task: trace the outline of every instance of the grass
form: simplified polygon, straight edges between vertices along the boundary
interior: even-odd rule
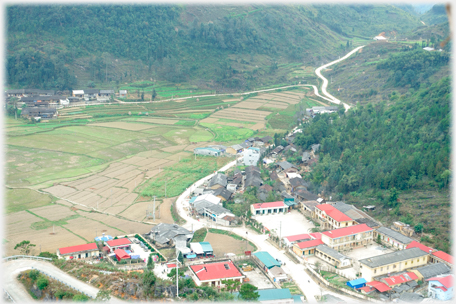
[[[303,294],[297,285],[293,281],[291,282],[285,282],[280,286],[283,288],[287,288],[289,289],[291,294],[294,295],[299,295]]]
[[[48,205],[55,201],[55,198],[50,196],[51,195],[42,194],[36,191],[29,189],[6,189],[6,212],[7,214],[11,213],[44,206]]]
[[[216,135],[215,140],[222,142],[227,142],[235,140],[242,140],[250,137],[254,135],[254,131],[250,129],[245,128],[241,128],[230,126],[220,125],[208,123],[200,123],[200,125],[208,128],[212,130]]]
[[[207,234],[207,229],[205,228],[201,228],[195,231],[191,242],[203,242]]]

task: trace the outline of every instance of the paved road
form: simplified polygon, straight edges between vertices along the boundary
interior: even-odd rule
[[[33,267],[46,273],[54,277],[91,296],[96,297],[98,289],[73,277],[55,266],[49,262],[43,261],[24,259],[17,259],[2,263],[3,280],[3,287],[11,296],[15,302],[24,303],[34,301],[21,283],[17,279],[18,274],[23,271],[30,269]],[[124,303],[120,300],[114,297],[109,301],[112,303]]]
[[[341,101],[330,94],[328,93],[326,89],[328,84],[328,80],[324,77],[322,76],[321,71],[321,70],[326,68],[343,60],[344,60],[349,57],[360,49],[364,47],[364,45],[359,47],[358,47],[351,51],[343,57],[334,61],[324,65],[316,69],[315,74],[316,72],[317,76],[323,80],[322,91],[323,94],[330,98],[332,103],[340,104],[342,102]],[[350,107],[348,104],[344,103],[343,104],[347,111]]]

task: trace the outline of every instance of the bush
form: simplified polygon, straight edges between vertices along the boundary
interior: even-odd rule
[[[47,278],[43,276],[40,276],[37,281],[37,287],[41,290],[42,290],[48,286],[49,284],[49,282]]]
[[[30,277],[32,281],[34,281],[39,277],[40,273],[38,270],[32,270],[28,273],[29,279]]]
[[[84,302],[89,300],[89,299],[86,295],[82,294],[78,294],[73,297],[73,301],[79,301]]]

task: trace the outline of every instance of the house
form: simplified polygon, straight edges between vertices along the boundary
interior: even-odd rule
[[[234,214],[231,213],[231,211],[219,205],[216,205],[203,200],[204,201],[196,202],[194,204],[194,210],[200,215],[209,217],[214,221],[217,223],[224,225],[230,224],[226,222],[226,220],[221,220],[227,215],[234,217]]]
[[[428,294],[430,298],[436,299],[440,300],[445,301],[453,299],[453,285],[454,279],[453,275],[449,275],[442,277],[433,277],[425,280],[429,282],[428,290]]]
[[[278,175],[276,171],[272,171],[270,175],[270,179],[274,181],[279,179]]]
[[[126,90],[119,90],[119,97],[122,98],[126,98],[127,96],[128,91]]]
[[[57,112],[56,108],[38,107],[27,107],[21,111],[21,116],[31,118],[31,117],[38,118],[36,117],[43,118],[53,118],[57,113]]]
[[[326,245],[339,251],[344,250],[362,247],[372,243],[373,237],[373,229],[369,227],[365,224],[359,224],[333,230],[322,232],[322,240]]]
[[[213,194],[215,196],[223,201],[226,201],[230,199],[232,195],[233,192],[230,191],[225,188],[221,187],[217,189],[216,189]]]
[[[114,253],[117,260],[120,261],[124,259],[131,259],[131,256],[126,252],[122,249],[118,249],[114,250]]]
[[[56,253],[58,257],[58,258],[62,258],[66,260],[79,259],[98,257],[100,254],[100,252],[98,248],[96,243],[90,243],[88,244],[78,245],[74,246],[59,248]]]
[[[226,153],[228,153],[234,155],[239,154],[237,153],[242,153],[243,150],[244,152],[244,147],[240,146],[242,145],[236,144],[231,146],[226,149]]]
[[[220,205],[221,205],[221,198],[217,197],[213,194],[211,193],[207,193],[209,194],[204,194],[197,197],[191,203],[191,205],[194,205],[195,202],[203,201],[204,200],[209,202],[213,204]]]
[[[209,242],[192,242],[194,243],[190,243],[190,248],[193,252],[193,253],[197,255],[206,257],[209,255],[213,255],[213,249]]]
[[[393,272],[403,271],[412,268],[422,266],[427,264],[429,253],[426,252],[418,248],[410,248],[373,257],[371,257],[359,260],[362,277],[369,281],[373,278]]]
[[[372,282],[367,282],[365,287],[362,288],[364,288],[368,287],[372,290],[374,289],[381,293],[386,292],[391,290],[391,288],[384,283],[379,281],[370,281]],[[363,293],[369,293],[364,289],[365,292]]]
[[[268,147],[273,140],[274,139],[270,136],[266,136],[259,139],[263,142],[264,146]]]
[[[372,39],[378,41],[385,41],[388,39],[383,36],[376,36]]]
[[[292,144],[290,144],[284,148],[283,153],[285,153],[289,151],[293,152],[297,152],[296,146]]]
[[[209,183],[208,188],[215,190],[221,187],[225,188],[227,185],[227,179],[226,175],[221,173],[216,173],[211,179]]]
[[[289,207],[283,202],[281,201],[275,201],[277,202],[259,203],[250,205],[252,215],[259,215],[272,214],[285,213],[287,212]]]
[[[220,150],[212,148],[206,147],[201,147],[199,148],[195,148],[194,150],[194,154],[196,155],[213,156],[219,156],[223,153]]]
[[[277,163],[278,167],[282,170],[281,171],[287,170],[291,168],[293,168],[297,170],[298,168],[292,164],[287,161],[284,161]]]
[[[312,151],[314,154],[318,152],[320,148],[320,144],[313,144],[311,147]]]
[[[352,267],[352,259],[346,256],[331,248],[324,244],[320,245],[318,245],[315,249],[315,256],[332,265],[339,269],[345,268]]]
[[[320,223],[323,227],[323,229],[334,229],[351,226],[357,223],[352,219],[337,209],[333,206],[329,204],[320,204],[315,207],[315,217]]]
[[[288,280],[288,277],[284,270],[281,267],[275,266],[270,269],[267,270],[267,273],[271,278],[274,282],[279,283],[283,282]]]
[[[424,47],[423,50],[428,51],[434,51],[435,49],[431,47]]]
[[[394,290],[395,287],[397,287],[401,286],[401,284],[407,283],[411,281],[418,281],[418,277],[415,273],[411,272],[407,272],[399,275],[390,276],[382,278],[378,281],[385,283],[386,285]]]
[[[407,245],[408,245],[414,240],[400,233],[386,227],[380,227],[375,230],[374,235],[374,240],[376,241],[378,240],[378,236],[380,236],[381,243],[385,244],[394,248],[401,250],[408,248]]]
[[[242,180],[242,178],[239,179],[235,181],[238,183],[228,183],[226,189],[231,192],[234,193],[236,192],[238,186]]]
[[[253,253],[253,255],[262,266],[264,270],[269,269],[270,269],[276,266],[279,267],[282,265],[266,251],[261,251],[259,252]]]
[[[25,94],[29,96],[34,95],[46,96],[50,96],[55,94],[55,92],[54,90],[50,90],[32,89],[25,89],[24,95]]]
[[[260,150],[259,148],[251,147],[249,148],[247,148],[244,152],[244,164],[245,166],[249,166],[251,165],[256,166],[261,155]]]
[[[406,249],[415,248],[419,248],[424,251],[428,253],[435,251],[435,250],[416,241],[412,240],[406,247]]]
[[[263,304],[294,304],[295,302],[294,298],[291,294],[290,290],[286,288],[284,289],[260,289],[256,291],[259,295],[258,301]]]
[[[293,193],[297,196],[296,197],[300,199],[300,201],[306,201],[315,200],[319,197],[318,196],[304,189],[300,188],[299,188]]]
[[[430,260],[431,263],[443,263],[449,267],[451,270],[453,267],[453,257],[450,255],[442,251],[435,251],[431,253]]]
[[[271,151],[271,155],[275,155],[276,156],[285,149],[284,148],[284,147],[280,145],[278,146]]]
[[[245,188],[253,186],[254,187],[260,187],[263,183],[263,181],[260,176],[261,176],[261,174],[259,168],[255,166],[247,166],[245,170],[246,173],[245,178]]]
[[[391,228],[409,237],[410,237],[414,234],[414,230],[410,225],[397,221],[399,222],[393,222],[393,226]]]
[[[314,240],[309,240],[295,243],[292,247],[294,253],[300,257],[308,255],[312,255],[315,254],[316,247],[324,244],[322,240],[320,239],[312,239]]]
[[[371,218],[370,217],[368,218],[360,218],[356,219],[356,222],[360,224],[365,224],[369,226],[371,228],[376,229],[382,226],[380,224]]]
[[[105,242],[105,243],[109,250],[107,251],[109,252],[113,252],[118,249],[121,249],[130,250],[132,242],[127,238],[121,238],[119,239],[115,239]]]
[[[227,260],[219,262],[211,263],[206,263],[197,265],[193,265],[189,266],[189,270],[194,281],[197,286],[202,286],[224,287],[222,280],[233,280],[242,283],[245,277],[231,260]]]
[[[309,152],[305,151],[305,153],[304,151],[302,157],[302,161],[304,164],[308,164],[307,163],[311,158],[311,156]]]
[[[73,90],[72,92],[72,96],[74,97],[83,98],[84,96],[84,90]]]
[[[222,225],[226,226],[235,225],[237,222],[236,217],[232,215],[225,215],[224,217],[218,218],[218,222]]]
[[[293,244],[304,241],[311,240],[313,239],[311,235],[309,234],[299,234],[297,235],[287,236],[282,238],[282,239],[284,243],[287,247],[291,247]]]
[[[419,280],[424,280],[428,279],[432,277],[450,274],[452,269],[445,264],[441,263],[436,263],[413,269],[409,270],[414,273],[418,276]]]
[[[25,93],[25,89],[18,89],[16,90],[6,90],[5,92],[8,98],[9,97],[20,97],[24,95]]]
[[[316,206],[319,205],[317,201],[311,200],[313,201],[301,201],[301,209],[304,211],[313,218],[314,217],[315,209]]]
[[[223,145],[210,145],[207,147],[212,148],[222,151],[221,152],[223,155],[226,151],[227,147]]]
[[[114,90],[100,90],[98,94],[99,97],[103,97],[108,98],[114,95]]]
[[[150,232],[146,234],[154,243],[163,246],[170,246],[175,245],[178,237],[181,236],[185,237],[186,241],[187,242],[191,240],[193,236],[193,232],[186,229],[175,224],[170,224],[160,223],[152,228]]]
[[[366,286],[367,281],[363,278],[358,278],[360,279],[357,279],[349,281],[346,283],[347,285],[348,286],[355,289],[361,288],[365,286]]]
[[[302,186],[306,189],[308,185],[308,183],[304,181],[301,177],[294,177],[289,179],[289,183],[291,187],[291,192],[294,192],[296,188]],[[290,174],[292,174],[291,172]]]

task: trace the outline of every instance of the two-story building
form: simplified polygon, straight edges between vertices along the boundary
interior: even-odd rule
[[[356,248],[364,246],[372,243],[373,237],[373,229],[364,224],[357,225],[341,228],[329,231],[322,232],[322,241],[328,246],[339,251],[344,250],[351,248]]]
[[[334,229],[356,225],[357,223],[352,219],[331,205],[329,204],[320,204],[315,207],[315,212],[314,216],[320,223],[323,229],[327,230]]]
[[[398,272],[417,267],[427,265],[429,258],[429,254],[419,248],[411,248],[403,250],[359,260],[360,266],[360,272],[362,273],[362,277],[371,282],[375,276],[376,277],[394,272]]]
[[[428,290],[428,294],[430,298],[436,299],[444,301],[451,300],[453,297],[453,285],[454,279],[453,275],[448,275],[440,277],[435,277],[425,280],[429,282]]]
[[[406,249],[407,245],[408,245],[414,240],[398,232],[393,230],[386,227],[380,227],[375,230],[374,235],[374,239],[378,241],[378,236],[380,236],[380,240],[382,244],[385,244],[394,248],[397,249],[401,250]]]

